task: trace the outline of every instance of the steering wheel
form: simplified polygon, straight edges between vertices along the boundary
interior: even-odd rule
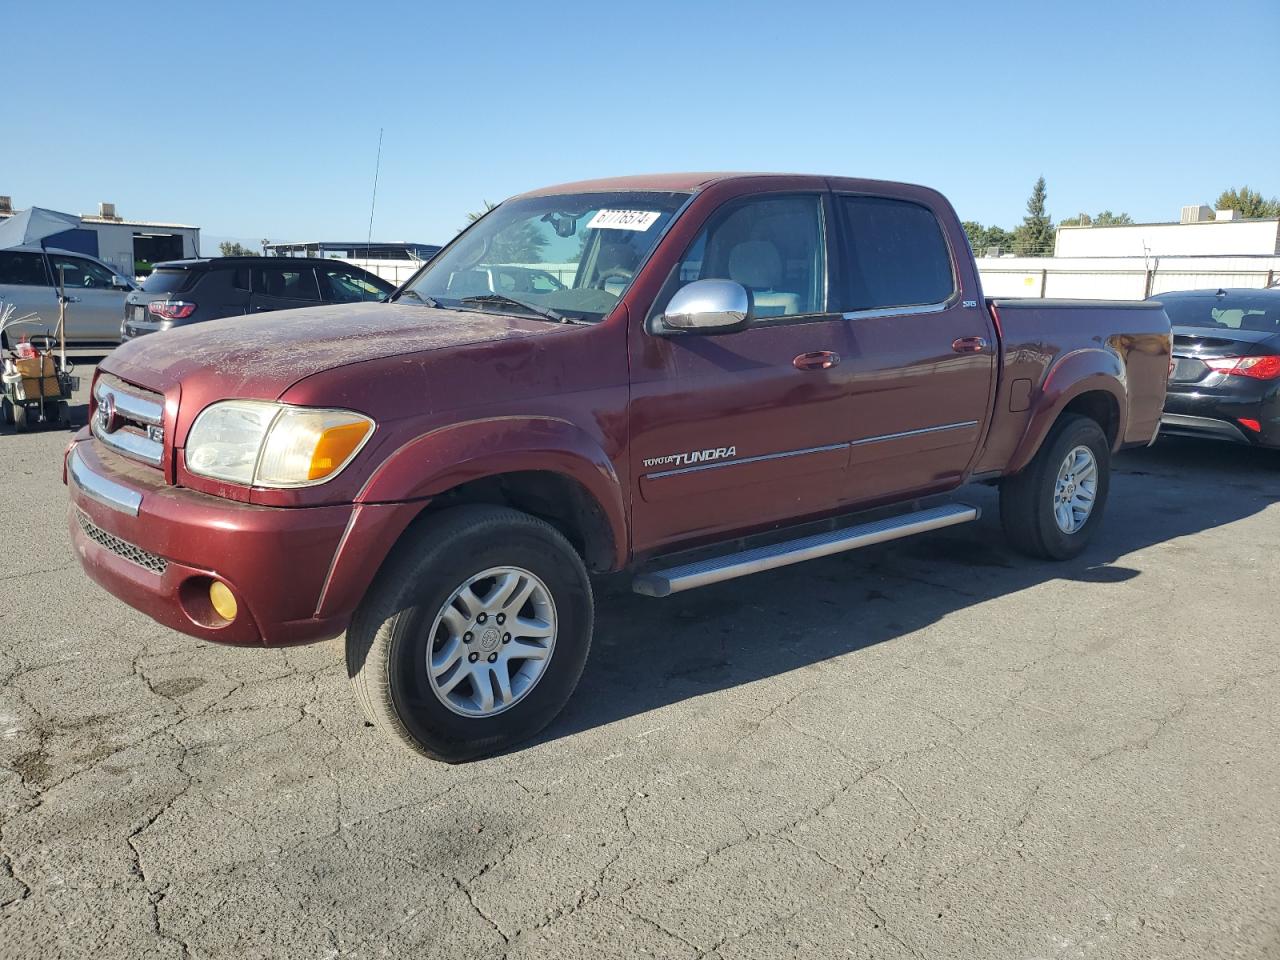
[[[598,273],[596,279],[596,284],[598,289],[604,289],[604,284],[609,280],[617,278],[628,282],[634,279],[634,271],[620,266],[606,267]]]

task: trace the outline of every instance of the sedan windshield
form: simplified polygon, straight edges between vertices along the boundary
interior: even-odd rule
[[[555,321],[598,321],[608,314],[635,278],[636,272],[688,194],[643,191],[549,195],[508,200],[484,216],[438,256],[399,294],[404,300],[461,309],[532,316]]]
[[[1280,334],[1280,292],[1260,292],[1256,294],[1226,294],[1170,297],[1162,301],[1172,326],[1200,327],[1222,330],[1243,330]]]

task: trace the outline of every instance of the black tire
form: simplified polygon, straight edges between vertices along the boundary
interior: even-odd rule
[[[14,416],[14,408],[13,404],[7,396],[0,399],[0,421],[6,426],[11,426],[15,423]]]
[[[58,401],[56,408],[56,418],[55,423],[63,427],[68,429],[72,427],[70,412],[70,406],[68,401]]]
[[[28,410],[27,406],[21,403],[13,404],[13,424],[16,431],[24,432],[28,430],[30,422],[28,416]]]
[[[581,558],[564,537],[550,525],[532,516],[504,507],[469,505],[449,509],[422,519],[393,551],[357,610],[345,638],[347,666],[357,701],[367,720],[393,740],[432,759],[455,763],[492,753],[536,734],[560,712],[578,683],[590,646],[593,624],[593,602],[590,582]],[[541,579],[555,604],[557,627],[552,652],[535,684],[506,710],[487,716],[464,716],[446,707],[430,683],[426,666],[433,642],[432,627],[445,602],[472,576],[498,566],[520,567]]]
[[[1020,552],[1036,558],[1056,560],[1072,559],[1086,549],[1103,515],[1109,491],[1110,469],[1110,449],[1104,432],[1096,421],[1076,414],[1065,414],[1055,424],[1036,455],[1024,470],[1001,482],[1000,510],[1002,525],[1008,540]],[[1072,533],[1065,533],[1057,523],[1054,513],[1054,499],[1059,470],[1070,452],[1079,446],[1087,447],[1093,455],[1097,468],[1097,485],[1092,509],[1083,525]]]

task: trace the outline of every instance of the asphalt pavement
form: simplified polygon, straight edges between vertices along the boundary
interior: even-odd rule
[[[568,710],[535,741],[498,757],[451,768],[402,752],[361,721],[345,676],[339,641],[288,650],[234,649],[203,643],[162,628],[97,588],[80,572],[68,545],[60,456],[68,434],[0,435],[0,957],[579,958],[1274,958],[1280,955],[1280,562],[1280,455],[1175,439],[1119,458],[1104,530],[1086,556],[1063,565],[1026,561],[1003,544],[991,488],[963,491],[986,511],[978,523],[658,600],[601,584],[595,649]]]

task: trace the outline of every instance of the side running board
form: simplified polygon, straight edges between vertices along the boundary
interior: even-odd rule
[[[632,590],[639,594],[660,597],[707,585],[908,536],[976,520],[981,515],[978,507],[961,504],[949,504],[876,521],[660,570],[641,573],[633,580]]]

